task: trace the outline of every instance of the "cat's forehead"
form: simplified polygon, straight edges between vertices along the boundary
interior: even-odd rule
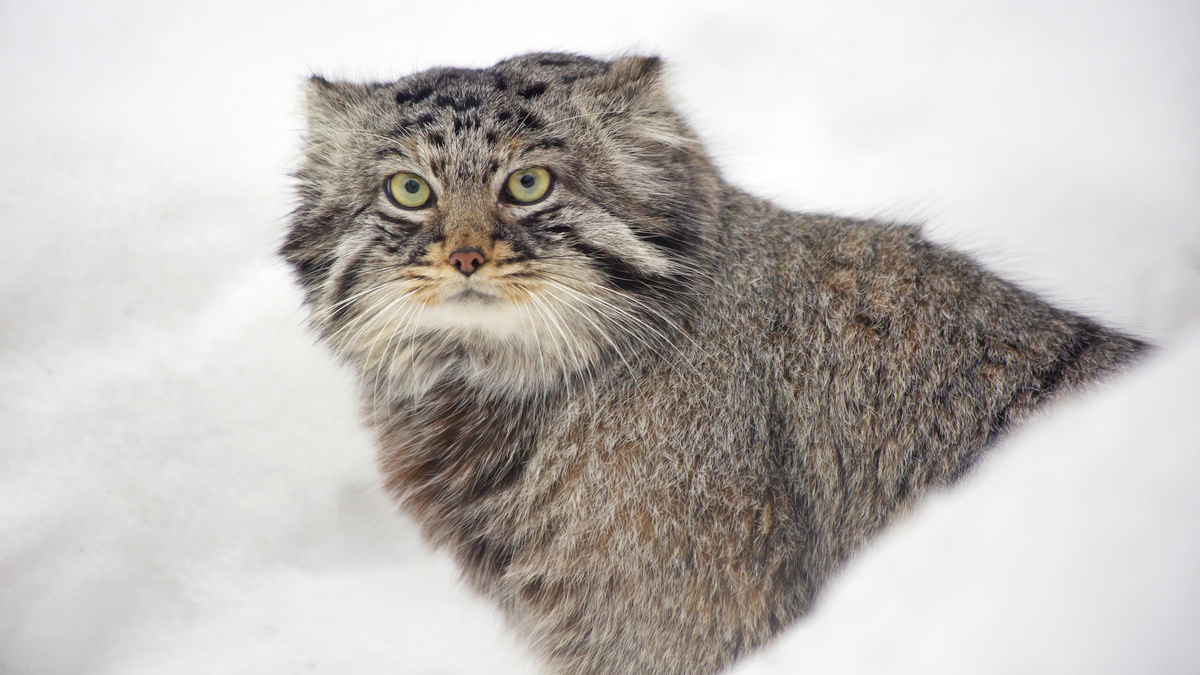
[[[485,130],[537,133],[545,129],[548,119],[567,97],[575,83],[603,72],[608,64],[587,58],[564,54],[540,54],[503,61],[487,69],[438,68],[420,72],[397,81],[388,91],[397,120],[396,131],[405,136],[417,135],[439,126],[439,131],[456,134]]]
[[[402,79],[385,88],[381,102],[390,110],[391,127],[388,134],[408,155],[414,152],[429,161],[432,172],[444,180],[453,177],[474,181],[479,175],[490,176],[503,159],[537,147],[562,147],[564,143],[563,111],[572,89],[578,82],[603,72],[607,64],[580,57],[550,54],[526,56],[483,69],[440,68],[424,71]],[[391,143],[385,143],[379,154],[392,154]]]
[[[569,88],[574,82],[601,74],[609,68],[607,63],[569,54],[533,54],[502,61],[490,67],[479,69],[455,68],[435,68],[413,74],[396,82],[396,102],[400,105],[437,103],[431,99],[440,94],[442,98],[441,106],[456,101],[461,104],[474,97],[534,99],[552,88]]]

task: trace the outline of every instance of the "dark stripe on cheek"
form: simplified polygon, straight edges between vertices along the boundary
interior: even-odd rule
[[[396,224],[411,230],[416,229],[421,227],[422,223],[419,222],[393,216],[380,212],[375,212],[375,215],[381,219],[391,223]]]
[[[333,295],[335,309],[332,315],[333,321],[340,321],[349,310],[350,303],[344,301],[350,296],[352,291],[359,281],[362,266],[365,261],[368,251],[363,251],[354,257],[345,268],[336,283]]]
[[[620,290],[632,292],[643,292],[650,289],[654,278],[640,275],[633,270],[623,261],[609,253],[584,242],[574,241],[570,243],[571,248],[587,257],[594,266],[605,275],[612,286]]]
[[[327,276],[332,265],[332,260],[325,257],[318,258],[309,258],[294,260],[293,263],[296,267],[302,284],[307,287],[312,287],[319,286]]]
[[[407,258],[403,261],[402,265],[415,266],[426,266],[429,264],[419,260],[426,255],[431,244],[437,240],[432,234],[426,233],[424,235],[414,239],[411,243]]]
[[[537,212],[525,216],[518,221],[519,224],[527,228],[544,223],[558,215],[563,210],[563,205],[558,205],[550,206]]]
[[[531,242],[527,234],[507,233],[503,240],[508,244],[513,251],[513,257],[506,261],[511,263],[520,262],[531,259],[535,257],[535,251]]]
[[[635,235],[642,241],[674,254],[681,255],[686,254],[694,250],[698,243],[698,239],[694,232],[683,229],[673,229],[666,232],[651,233],[635,231]]]
[[[401,242],[397,240],[396,234],[387,230],[381,226],[373,240],[387,253],[392,256],[398,256]]]

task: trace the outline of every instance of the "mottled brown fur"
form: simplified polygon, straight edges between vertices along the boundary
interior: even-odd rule
[[[1012,425],[1048,400],[1120,368],[1145,346],[995,278],[965,256],[930,243],[913,227],[786,212],[724,183],[661,90],[658,59],[629,58],[607,62],[566,55],[534,54],[481,70],[437,69],[389,84],[355,85],[314,80],[309,95],[310,132],[299,176],[301,201],[283,252],[298,271],[317,330],[362,376],[367,420],[378,432],[385,483],[435,543],[452,551],[475,586],[498,602],[556,672],[693,674],[719,671],[803,614],[824,582],[871,536],[930,489],[953,483]],[[399,170],[428,178],[438,198],[421,211],[398,211],[380,198],[380,182]],[[528,207],[504,200],[503,183],[513,168],[547,166],[557,182],[546,202]],[[485,252],[488,260],[467,278],[447,263],[447,255],[465,242]]]

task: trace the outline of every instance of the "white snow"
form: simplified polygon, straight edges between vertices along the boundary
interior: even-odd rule
[[[376,490],[371,441],[358,425],[352,381],[305,333],[299,295],[274,253],[291,205],[287,173],[299,143],[299,84],[307,74],[386,79],[436,64],[481,66],[517,52],[560,49],[596,54],[654,50],[671,60],[675,93],[730,180],[791,207],[924,221],[932,237],[970,251],[989,266],[1061,303],[1164,344],[1147,366],[1016,436],[961,487],[932,501],[870,548],[824,593],[815,613],[737,672],[1195,672],[1200,670],[1200,183],[1200,6],[1193,2],[809,2],[569,3],[214,1],[201,4],[129,1],[0,3],[0,451],[0,673],[533,673],[539,668],[490,607],[458,582],[457,573]]]

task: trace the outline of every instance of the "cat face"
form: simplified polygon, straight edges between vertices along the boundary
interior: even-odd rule
[[[632,343],[662,339],[692,287],[703,279],[703,260],[715,219],[716,175],[691,133],[670,109],[658,81],[658,60],[633,57],[608,63],[566,55],[530,55],[481,70],[433,69],[390,84],[359,85],[310,79],[307,96],[309,130],[298,176],[300,201],[282,252],[299,273],[316,326],[328,343],[391,391],[415,396],[444,378],[461,378],[484,388],[525,391],[548,388],[617,357]]]

